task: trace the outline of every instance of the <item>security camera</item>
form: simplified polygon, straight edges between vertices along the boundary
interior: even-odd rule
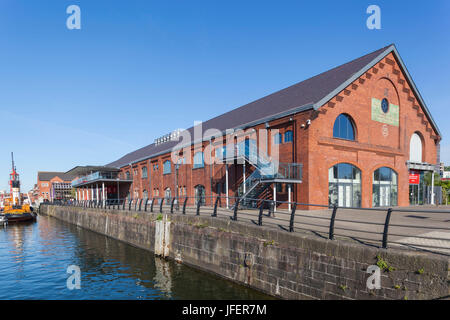
[[[311,124],[311,120],[309,118],[306,122],[307,125],[310,125]]]

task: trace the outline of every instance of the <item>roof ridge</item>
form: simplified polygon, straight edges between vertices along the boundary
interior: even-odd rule
[[[315,104],[331,93],[365,67],[382,53],[392,46],[395,48],[395,44],[391,44],[339,65],[306,79],[292,85],[269,94],[263,97],[233,109],[202,122],[203,130],[210,128],[215,128],[221,130],[228,128],[234,128],[258,121],[263,121],[268,118],[291,111],[308,104]],[[106,165],[119,167],[157,155],[170,149],[171,143],[168,142],[161,145],[150,144],[126,154],[122,157]],[[192,131],[194,127],[189,127],[186,131]]]

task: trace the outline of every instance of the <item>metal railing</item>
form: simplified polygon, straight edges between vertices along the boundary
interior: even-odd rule
[[[118,173],[120,172],[95,172],[93,173],[82,177],[72,181],[72,187],[85,183],[86,183],[98,180],[129,180],[125,178],[127,177],[123,177]]]
[[[258,226],[274,227],[289,232],[307,232],[330,240],[343,239],[355,241],[364,244],[386,249],[390,246],[428,251],[450,256],[450,210],[440,210],[428,209],[416,210],[405,208],[352,208],[295,202],[279,201],[260,199],[249,199],[259,202],[258,208],[250,208],[244,207],[239,203],[244,200],[238,197],[212,196],[200,198],[194,197],[136,199],[116,199],[105,201],[61,201],[57,203],[45,203],[51,205],[75,206],[88,208],[109,209],[156,213],[203,215],[226,218],[236,221],[248,222]],[[427,218],[415,215],[420,214],[444,214],[446,218],[441,221],[432,221],[427,225],[422,222]],[[396,217],[399,222],[392,222]]]

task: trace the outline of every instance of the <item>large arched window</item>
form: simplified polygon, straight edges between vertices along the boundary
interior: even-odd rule
[[[361,207],[361,171],[357,167],[347,163],[339,163],[329,169],[329,205],[337,205],[341,207]]]
[[[355,130],[354,128],[352,119],[348,115],[344,114],[340,114],[336,119],[333,128],[333,137],[335,138],[339,138],[349,140],[355,140]]]
[[[390,168],[386,167],[382,167],[374,171],[373,178],[373,207],[379,207],[396,206],[398,197],[398,190],[397,173]]]
[[[418,133],[414,133],[411,137],[410,144],[410,161],[413,162],[422,162],[422,148],[423,150],[422,140],[419,134]]]
[[[202,185],[198,185],[196,186],[195,187],[195,204],[197,204],[200,200],[202,206],[203,205],[205,204],[205,187]]]
[[[166,160],[163,164],[163,174],[170,174],[171,172],[171,162],[170,160]]]
[[[204,167],[204,159],[203,152],[198,152],[194,154],[194,161],[193,168],[200,168]]]

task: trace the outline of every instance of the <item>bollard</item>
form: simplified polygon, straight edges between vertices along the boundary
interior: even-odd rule
[[[149,199],[147,198],[145,202],[144,211],[147,212],[147,208],[148,202]]]
[[[333,210],[332,215],[330,220],[329,235],[329,239],[332,240],[334,239],[334,228],[335,220],[337,212],[337,208],[338,208],[336,204],[333,206]]]
[[[173,213],[174,203],[176,198],[173,198],[171,202],[171,208],[170,211],[172,215]]]
[[[139,199],[136,199],[135,202],[134,211],[137,211],[137,206]]]
[[[128,210],[131,211],[131,207],[132,201],[130,198],[129,203],[129,205]]]
[[[139,206],[139,211],[141,211],[141,208],[143,199],[140,199]]]
[[[162,198],[160,204],[160,213],[162,213],[162,208],[164,200],[164,198]]]
[[[385,249],[387,249],[388,239],[388,232],[389,226],[392,210],[392,208],[389,208],[387,212],[384,228],[383,235],[382,243],[382,247]]]

